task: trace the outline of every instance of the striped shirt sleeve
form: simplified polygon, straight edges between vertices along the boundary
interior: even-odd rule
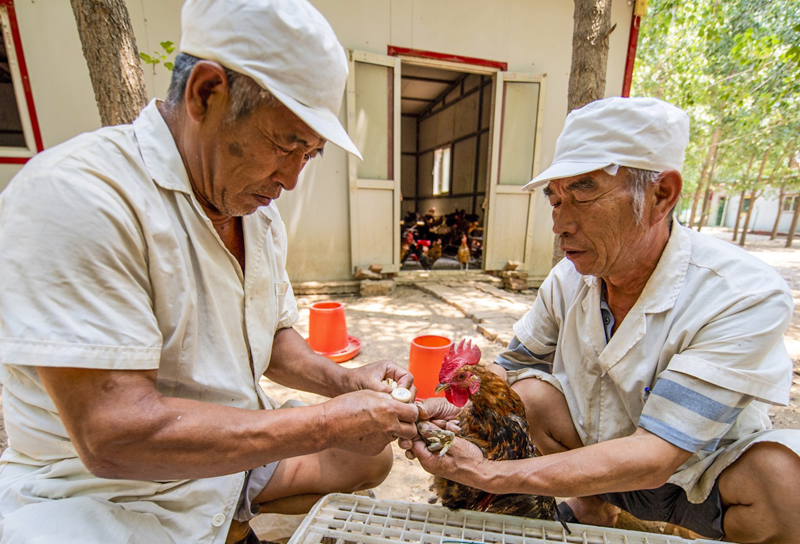
[[[535,354],[525,347],[516,336],[511,341],[506,351],[500,353],[497,357],[494,362],[508,370],[517,370],[527,368],[532,368],[540,370],[547,373],[552,374],[552,354],[544,355],[539,355]]]
[[[714,451],[743,409],[753,400],[752,396],[720,387],[692,376],[666,369],[659,376],[646,402],[638,425],[648,431],[684,450],[694,453],[701,451]]]

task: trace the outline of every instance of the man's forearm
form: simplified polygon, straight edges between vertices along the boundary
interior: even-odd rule
[[[252,410],[164,396],[156,390],[157,371],[116,371],[89,369],[37,367],[38,372],[81,459],[90,471],[100,477],[122,479],[166,480],[204,478],[239,472],[274,461],[335,448],[358,452],[363,455],[378,455],[396,437],[412,438],[416,433],[415,421],[419,413],[416,406],[398,402],[386,393],[362,391],[340,396],[318,405],[280,410]]]
[[[324,405],[283,410],[249,410],[184,399],[164,397],[154,389],[155,371],[102,371],[79,369],[39,367],[38,371],[83,462],[95,475],[110,478],[145,479],[176,479],[209,477],[242,471],[283,458],[319,451],[328,447],[331,437]]]
[[[163,424],[156,432],[146,428],[140,435],[128,435],[109,442],[103,460],[110,477],[133,479],[186,479],[204,478],[239,472],[285,458],[317,452],[328,447],[324,410],[321,406],[294,408],[290,410],[266,410],[254,411],[208,404],[184,399],[163,398],[159,410]]]
[[[348,370],[341,366],[315,353],[298,332],[291,328],[286,328],[278,331],[275,335],[270,363],[265,375],[275,382],[290,388],[306,391],[329,397],[333,397],[352,390],[348,383]]]
[[[627,491],[660,487],[692,454],[678,448],[649,433],[639,430],[634,435],[565,452],[530,459],[489,463],[484,471],[473,476],[479,480],[478,487],[492,493],[520,493],[555,496],[586,496],[600,493]]]

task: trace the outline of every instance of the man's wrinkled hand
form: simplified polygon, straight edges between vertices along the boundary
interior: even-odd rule
[[[462,409],[454,405],[444,398],[438,397],[432,397],[427,399],[416,401],[420,414],[420,420],[425,421],[448,421],[455,420]]]
[[[406,369],[389,360],[380,360],[361,367],[355,368],[349,371],[351,378],[350,382],[351,384],[350,389],[354,391],[367,389],[380,392],[390,393],[394,387],[399,387],[407,389],[412,393],[412,399],[416,397],[416,388],[413,384],[413,375]],[[388,380],[392,380],[395,385],[393,386],[389,384]]]
[[[455,406],[443,398],[432,397],[424,400],[417,400],[415,403],[419,410],[419,422],[425,422],[417,424],[418,430],[421,425],[430,424],[436,425],[438,428],[456,433],[461,431],[458,422],[457,417],[461,409]],[[400,448],[406,450],[406,456],[412,459],[409,455],[412,447],[412,440],[401,439],[397,441]],[[418,434],[414,439],[422,439],[421,435]]]
[[[428,450],[428,445],[420,435],[412,441],[411,448],[406,451],[406,457],[410,459],[416,458],[427,472],[461,483],[477,487],[478,480],[484,465],[487,461],[478,447],[467,440],[457,437],[453,441],[445,456],[439,456],[438,452],[432,452]]]
[[[328,435],[328,446],[368,455],[377,455],[392,441],[399,438],[410,439],[417,435],[416,421],[418,417],[417,405],[398,402],[387,393],[364,390],[341,395],[324,403],[325,431]]]

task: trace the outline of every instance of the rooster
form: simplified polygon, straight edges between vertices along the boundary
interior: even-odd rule
[[[479,364],[482,353],[478,347],[462,340],[457,348],[451,347],[442,364],[437,392],[444,391],[449,402],[462,409],[457,418],[461,430],[459,435],[479,447],[488,460],[510,460],[534,457],[534,446],[529,436],[524,404],[515,391],[501,378]],[[454,509],[459,508],[550,520],[554,519],[556,503],[553,497],[520,494],[492,494],[436,476],[431,487],[444,506]],[[442,434],[450,431],[426,432],[422,436],[433,443],[429,450],[446,451],[450,444],[440,444],[443,440]]]
[[[468,270],[471,256],[470,249],[467,243],[467,239],[466,235],[462,235],[462,242],[457,252],[457,258],[460,263]]]

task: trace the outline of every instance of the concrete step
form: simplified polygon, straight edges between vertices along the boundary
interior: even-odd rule
[[[413,283],[415,287],[453,306],[475,322],[477,331],[488,339],[507,346],[514,337],[513,326],[528,310],[535,299],[533,292],[521,294],[503,290],[491,284],[463,281],[461,282]]]

